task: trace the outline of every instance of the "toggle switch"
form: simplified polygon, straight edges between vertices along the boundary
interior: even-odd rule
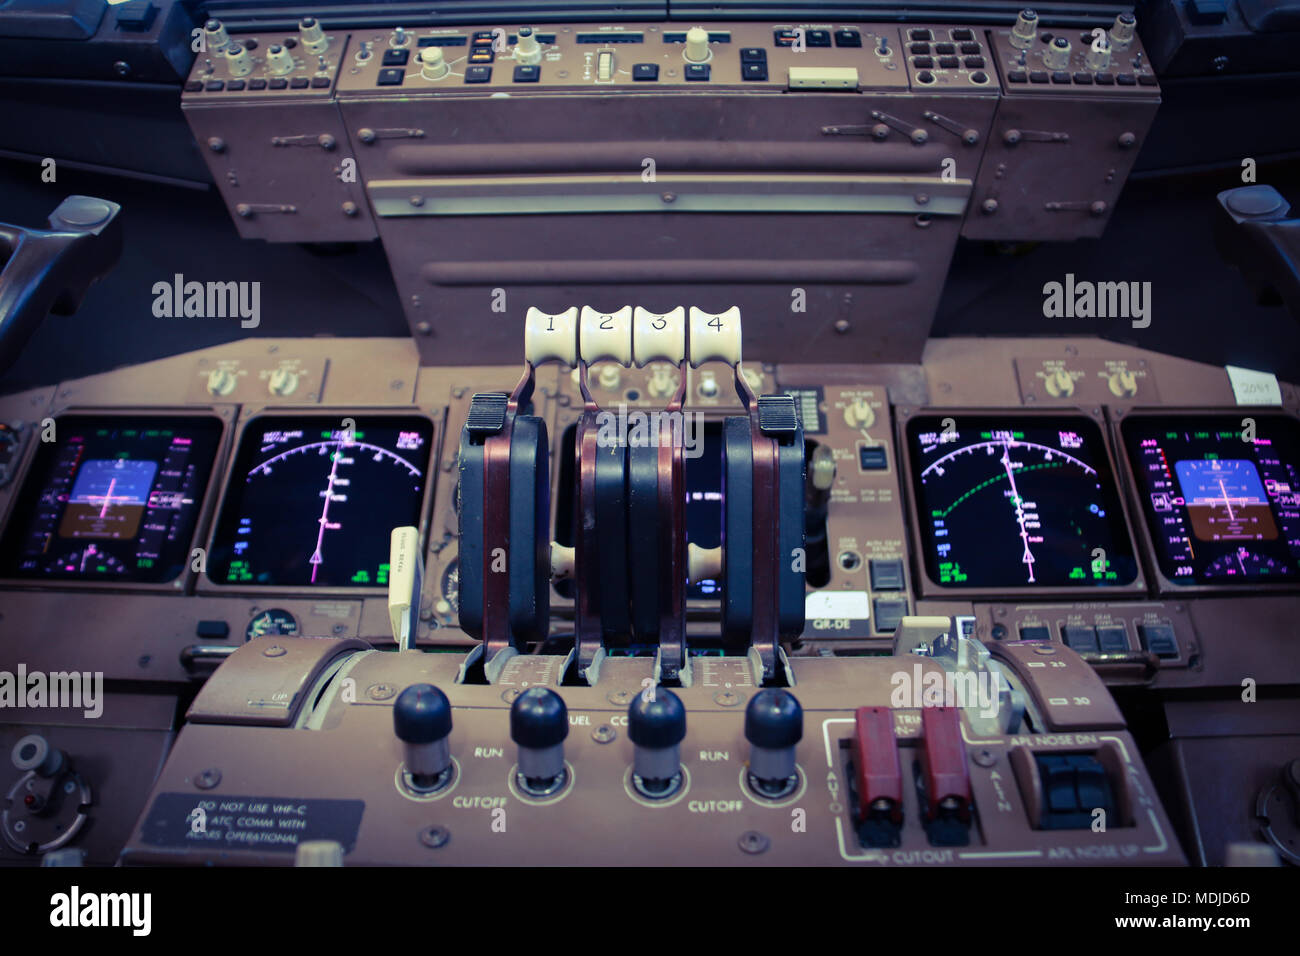
[[[431,684],[414,684],[406,688],[395,701],[393,712],[395,734],[404,745],[406,781],[410,788],[424,794],[439,790],[450,784],[454,771],[448,738],[452,728],[451,704],[443,692]]]
[[[744,733],[750,747],[747,782],[756,795],[769,799],[780,799],[794,792],[799,784],[796,756],[796,746],[802,738],[803,712],[798,700],[789,691],[778,688],[768,688],[757,693],[746,707]]]
[[[969,844],[972,818],[972,794],[965,748],[961,734],[960,709],[955,707],[923,707],[921,711],[923,740],[921,747],[920,772],[917,782],[926,831],[932,846],[963,846]]]
[[[525,793],[537,797],[550,796],[562,789],[568,780],[563,743],[569,732],[567,708],[558,693],[546,687],[532,687],[520,694],[511,705],[510,720],[511,738],[518,748],[518,757],[516,783]]]
[[[686,710],[680,699],[671,691],[662,687],[654,687],[636,696],[628,710],[628,734],[635,747],[632,784],[641,795],[650,799],[665,799],[681,789],[684,776],[680,761],[680,745],[686,734]]]
[[[852,742],[853,782],[855,789],[855,817],[861,842],[868,847],[892,847],[899,846],[903,821],[903,784],[892,710],[886,707],[861,707],[855,713],[855,724]]]

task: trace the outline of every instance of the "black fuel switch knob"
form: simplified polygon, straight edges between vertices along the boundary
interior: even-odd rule
[[[783,797],[793,791],[798,784],[796,760],[796,746],[803,737],[803,712],[798,700],[789,691],[778,688],[768,688],[757,693],[747,705],[744,728],[745,736],[750,745],[748,783],[758,795],[771,799]]]
[[[663,799],[675,793],[682,785],[683,775],[680,760],[680,745],[686,734],[686,710],[680,699],[668,689],[657,686],[637,695],[628,710],[628,734],[635,746],[633,784],[643,795],[652,799]]]
[[[404,746],[406,768],[412,788],[424,791],[440,789],[450,781],[452,766],[449,737],[452,727],[451,703],[443,692],[431,684],[416,684],[408,687],[397,697],[393,712],[395,733]]]
[[[517,784],[531,796],[547,796],[560,790],[568,780],[563,745],[569,730],[567,708],[559,694],[549,688],[535,687],[522,692],[512,703],[510,715],[511,738],[518,747]]]

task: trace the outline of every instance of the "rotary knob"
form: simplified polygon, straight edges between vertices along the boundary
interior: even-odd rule
[[[560,695],[549,688],[533,687],[520,694],[511,705],[510,720],[511,738],[518,748],[518,771],[517,782],[521,789],[534,796],[545,796],[554,793],[563,787],[567,779],[563,743],[569,732],[567,709]]]
[[[869,428],[875,423],[875,414],[870,404],[865,398],[857,397],[845,408],[844,413],[846,424],[852,428]]]
[[[245,47],[236,43],[231,43],[226,50],[226,57],[227,65],[230,75],[236,77],[243,77],[252,72],[253,68],[252,58]]]
[[[1132,43],[1135,35],[1136,20],[1132,13],[1122,13],[1117,15],[1109,33],[1111,46],[1118,51],[1127,50]]]
[[[204,26],[204,44],[207,51],[213,53],[219,53],[229,45],[230,39],[223,23],[216,19],[208,19]]]
[[[444,50],[440,47],[430,46],[420,52],[421,74],[425,79],[436,80],[448,75],[449,68],[445,60]]]
[[[1108,376],[1108,388],[1115,396],[1126,398],[1135,396],[1138,388],[1136,375],[1132,371],[1125,370],[1113,373]]]
[[[450,702],[442,691],[430,684],[415,684],[406,688],[396,699],[393,710],[394,732],[403,745],[408,784],[414,789],[425,792],[440,789],[450,783],[453,767],[448,738],[452,729],[452,714]]]
[[[755,792],[772,800],[791,794],[798,786],[798,774],[796,762],[796,746],[802,738],[803,724],[802,708],[793,694],[781,688],[769,688],[761,691],[752,698],[746,708],[744,732],[750,747],[747,781]]]
[[[542,51],[534,32],[531,27],[521,27],[518,33],[518,37],[515,49],[515,60],[522,64],[529,65],[540,63],[542,56]]]
[[[635,747],[633,774],[633,784],[642,795],[651,799],[664,799],[678,791],[684,781],[680,759],[680,745],[686,734],[686,710],[680,699],[668,689],[657,686],[637,695],[628,710],[628,734]]]
[[[1087,53],[1085,62],[1088,70],[1095,72],[1102,72],[1109,68],[1111,61],[1111,42],[1104,34],[1099,34],[1093,41]]]
[[[283,45],[275,44],[267,47],[266,60],[266,69],[269,74],[278,76],[287,74],[293,70],[294,62],[291,54]]]
[[[321,54],[328,48],[328,40],[319,21],[313,17],[308,17],[301,20],[299,24],[299,31],[300,41],[306,50],[314,54]]]
[[[216,396],[225,396],[230,394],[235,388],[237,384],[237,376],[230,370],[224,367],[214,369],[208,373],[206,381],[206,388],[209,394]]]
[[[1048,69],[1058,71],[1068,69],[1071,55],[1071,45],[1069,39],[1063,36],[1055,36],[1042,56],[1044,64]]]
[[[693,27],[686,32],[684,56],[686,60],[696,63],[706,62],[710,57],[709,38],[707,31],[699,27]]]
[[[1045,389],[1052,397],[1067,397],[1074,393],[1074,377],[1067,371],[1062,368],[1049,374],[1045,379]]]
[[[296,390],[300,379],[298,372],[290,368],[279,367],[272,371],[268,379],[268,391],[275,396],[288,396]]]
[[[1035,39],[1038,22],[1037,13],[1031,9],[1024,9],[1018,15],[1017,20],[1010,34],[1009,41],[1013,47],[1024,50],[1031,46]]]

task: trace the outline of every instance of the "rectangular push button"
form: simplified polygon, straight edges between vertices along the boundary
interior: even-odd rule
[[[643,82],[651,82],[658,80],[658,72],[659,68],[657,64],[647,63],[635,64],[633,68],[633,80]]]
[[[921,776],[918,782],[925,826],[932,846],[963,846],[969,844],[972,813],[972,794],[964,742],[961,735],[960,710],[955,707],[923,707],[921,711],[922,727]]]
[[[1095,653],[1099,652],[1098,638],[1095,628],[1087,626],[1076,626],[1066,625],[1062,631],[1063,640],[1072,649],[1080,653]]]
[[[907,601],[902,598],[876,598],[873,603],[873,609],[875,617],[875,628],[878,633],[892,633],[897,630],[903,616],[907,615]]]
[[[892,709],[884,707],[863,707],[856,710],[854,733],[851,746],[855,805],[854,814],[860,840],[866,847],[898,847],[903,819],[903,783]]]
[[[1179,648],[1173,626],[1168,624],[1144,624],[1138,626],[1139,634],[1143,647],[1163,659],[1174,659],[1179,657]]]
[[[859,447],[859,462],[861,471],[878,471],[887,469],[887,458],[884,446],[868,446],[864,445]]]
[[[1096,630],[1098,637],[1099,645],[1101,653],[1126,653],[1130,650],[1126,628],[1122,625],[1098,626]]]
[[[1054,754],[1038,753],[1033,757],[1042,788],[1042,801],[1037,828],[1046,830],[1089,829],[1097,816],[1095,811],[1103,810],[1103,819],[1113,826],[1118,821],[1112,788],[1104,766],[1091,754]]]
[[[869,571],[872,589],[879,591],[895,591],[904,589],[904,574],[902,561],[897,559],[874,559],[869,559]]]
[[[1021,641],[1029,641],[1050,642],[1052,639],[1050,626],[1044,625],[1036,625],[1022,625],[1019,629],[1019,636]]]
[[[857,90],[859,85],[859,76],[856,68],[848,67],[818,67],[797,66],[789,68],[788,81],[788,89],[808,89]]]

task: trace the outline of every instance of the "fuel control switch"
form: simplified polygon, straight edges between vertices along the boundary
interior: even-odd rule
[[[516,784],[524,793],[536,797],[552,796],[564,787],[568,779],[563,743],[569,731],[567,709],[560,695],[549,688],[533,687],[520,694],[513,702],[510,714],[510,736],[518,748]]]
[[[796,762],[796,746],[802,738],[803,712],[798,700],[789,691],[778,688],[768,688],[757,693],[746,707],[744,734],[751,747],[746,782],[756,794],[767,799],[781,799],[794,792],[800,784]]]
[[[654,687],[636,696],[630,706],[628,713],[628,734],[635,747],[632,784],[641,795],[650,799],[663,800],[678,792],[683,783],[684,774],[680,761],[680,745],[686,734],[686,710],[680,699],[667,688]]]
[[[406,688],[395,701],[393,712],[395,734],[402,741],[405,758],[405,781],[411,789],[420,793],[429,793],[445,788],[451,781],[455,771],[448,740],[452,727],[451,703],[442,691],[430,684],[414,684]]]

